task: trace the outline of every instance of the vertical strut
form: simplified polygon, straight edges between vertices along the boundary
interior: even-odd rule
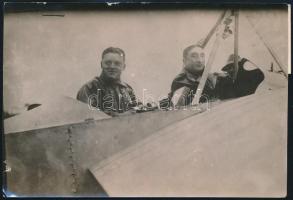
[[[234,32],[234,67],[233,80],[234,82],[237,77],[238,70],[239,68],[238,63],[238,59],[239,51],[238,53],[239,43],[239,10],[234,9],[236,10],[232,11],[234,12],[235,21]]]

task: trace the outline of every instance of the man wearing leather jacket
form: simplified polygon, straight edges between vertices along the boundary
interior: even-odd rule
[[[132,112],[130,111],[140,103],[137,100],[133,90],[131,86],[121,80],[121,75],[125,68],[125,54],[123,50],[119,48],[113,47],[109,47],[103,51],[102,56],[101,66],[102,70],[101,75],[93,78],[93,79],[82,86],[77,95],[77,99],[83,102],[88,104],[91,109],[97,109],[103,111],[111,116],[115,116],[119,113]]]
[[[262,71],[247,59],[238,57],[238,69],[235,81],[233,78],[235,68],[234,63],[234,56],[233,54],[229,56],[227,64],[222,69],[222,73],[210,73],[207,79],[201,96],[200,103],[204,103],[207,99],[211,101],[217,99],[221,100],[240,97],[252,94],[254,93],[259,85],[264,79],[264,75]],[[195,94],[205,67],[205,54],[200,45],[191,45],[183,50],[183,68],[180,74],[177,75],[172,82],[171,86],[171,90],[168,95],[168,97],[160,101],[160,107],[164,109],[175,106],[186,106],[191,104]],[[184,88],[177,102],[173,102],[175,92],[181,88]],[[245,69],[245,67],[250,65],[255,69],[249,70]]]

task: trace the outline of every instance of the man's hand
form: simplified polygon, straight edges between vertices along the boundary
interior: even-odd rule
[[[217,77],[224,78],[229,76],[230,75],[226,72],[218,73],[220,72],[216,72],[213,74]]]
[[[165,98],[159,101],[160,108],[163,109],[167,109],[172,106],[173,106],[171,99],[168,97],[169,98]]]

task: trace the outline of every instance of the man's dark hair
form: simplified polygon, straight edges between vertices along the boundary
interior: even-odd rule
[[[104,54],[110,53],[114,53],[118,54],[123,57],[124,62],[125,60],[125,53],[122,49],[114,47],[110,47],[106,49],[105,49],[102,54],[102,58],[106,55]]]
[[[185,48],[183,52],[183,58],[186,58],[187,54],[194,48],[196,47],[203,48],[199,45],[195,44],[196,45],[191,45]]]

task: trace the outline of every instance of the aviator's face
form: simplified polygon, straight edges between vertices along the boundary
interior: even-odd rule
[[[200,72],[204,69],[205,65],[205,55],[202,49],[198,47],[195,47],[189,51],[186,57],[186,58],[183,59],[184,66],[186,70],[192,73],[195,73]]]
[[[120,78],[122,72],[125,68],[125,63],[123,58],[124,57],[116,53],[108,53],[106,54],[105,54],[101,62],[101,68],[102,68],[104,73],[108,78],[116,80]]]

